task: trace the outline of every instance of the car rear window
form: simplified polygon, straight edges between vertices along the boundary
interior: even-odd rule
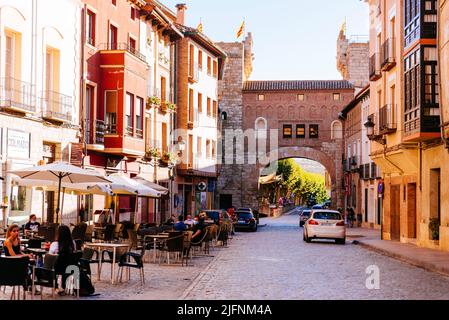
[[[207,216],[208,214],[209,218],[214,219],[218,219],[219,217],[219,212],[207,212]]]
[[[303,211],[302,215],[303,213],[303,216],[310,216],[311,212],[309,211]]]
[[[314,214],[314,219],[331,220],[342,220],[341,217],[342,216],[338,213],[330,212],[319,212]]]
[[[237,213],[237,217],[240,219],[249,219],[253,218],[252,214],[250,213]]]

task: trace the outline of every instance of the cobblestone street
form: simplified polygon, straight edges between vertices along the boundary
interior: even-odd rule
[[[364,249],[348,242],[346,246],[335,245],[333,242],[325,243],[314,242],[308,245],[302,241],[302,230],[299,231],[297,216],[286,216],[275,220],[266,220],[268,225],[255,233],[239,233],[229,249],[221,251],[209,267],[185,293],[183,299],[221,299],[225,300],[268,299],[434,299],[449,299],[449,278],[423,270]],[[366,285],[366,267],[376,265],[380,270],[380,290],[367,290]]]
[[[331,242],[314,242],[308,245],[302,241],[302,233],[297,224],[298,218],[295,214],[275,219],[267,219],[260,221],[267,226],[259,228],[257,233],[245,232],[237,233],[227,248],[218,247],[212,250],[210,256],[195,256],[189,267],[173,266],[162,266],[151,263],[145,263],[145,286],[141,287],[137,270],[131,270],[132,276],[130,281],[112,286],[110,282],[110,265],[104,264],[101,281],[97,281],[96,267],[93,267],[93,282],[98,296],[80,299],[97,300],[221,300],[278,299],[287,300],[312,299],[449,299],[449,278],[407,264],[365,249],[353,244],[349,238],[345,247]],[[367,290],[366,285],[366,267],[376,265],[380,270],[380,290]],[[9,298],[10,288],[0,294],[0,300]],[[46,288],[44,299],[51,299],[50,290]],[[61,297],[57,296],[57,300],[73,299],[73,297]]]

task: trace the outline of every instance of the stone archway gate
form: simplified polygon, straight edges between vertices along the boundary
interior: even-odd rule
[[[344,207],[343,172],[342,164],[343,156],[343,128],[339,120],[339,113],[354,98],[354,89],[349,82],[343,80],[327,81],[247,81],[243,83],[241,111],[235,104],[220,103],[220,110],[241,116],[239,121],[228,120],[223,126],[228,129],[255,130],[257,126],[260,131],[260,119],[265,119],[267,135],[275,129],[278,135],[277,146],[267,143],[266,153],[272,161],[288,158],[305,158],[316,161],[325,166],[331,177],[332,185],[332,202],[334,207]],[[219,180],[219,194],[233,195],[233,205],[237,207],[243,206],[258,208],[258,180],[264,165],[258,164],[230,165],[224,163]],[[267,141],[271,140],[268,135]]]

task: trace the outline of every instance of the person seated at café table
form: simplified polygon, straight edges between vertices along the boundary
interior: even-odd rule
[[[24,254],[21,249],[21,246],[19,234],[20,229],[18,225],[12,224],[8,229],[6,235],[6,239],[4,242],[3,252],[4,251],[6,257],[21,257],[28,256],[32,261],[35,257],[31,254]],[[27,280],[28,286],[23,288],[30,292],[32,291],[31,284],[32,283],[31,276],[27,273]],[[35,295],[39,295],[41,293],[37,290],[35,290]]]
[[[51,245],[49,251],[50,254],[57,254],[58,258],[55,266],[55,270],[57,274],[62,274],[62,290],[58,292],[60,295],[64,295],[64,293],[66,286],[66,280],[68,276],[65,271],[68,266],[72,264],[72,255],[76,250],[76,244],[73,239],[71,234],[70,227],[61,224],[58,228],[56,239]]]
[[[195,224],[195,220],[191,218],[193,217],[190,215],[188,215],[186,221],[185,219],[184,224],[188,225],[191,229]]]
[[[9,227],[6,234],[6,239],[4,242],[4,250],[5,256],[9,257],[12,256],[23,256],[27,255],[25,254],[21,251],[21,246],[19,234],[20,229],[19,226],[14,224]],[[31,259],[33,258],[32,254],[28,255]]]
[[[178,220],[175,224],[174,227],[175,231],[185,231],[189,228],[187,224],[186,225],[183,218],[185,218],[181,215],[182,216],[179,216]]]
[[[198,222],[193,228],[192,242],[198,242],[202,240],[204,236],[206,228],[206,226],[205,221],[207,214],[203,212],[198,216]]]
[[[168,225],[174,225],[176,220],[176,218],[173,214],[166,222],[165,224]]]
[[[37,222],[37,218],[35,214],[31,214],[29,217],[29,221],[25,224],[25,233],[27,236],[30,232],[35,232],[37,233],[41,223]]]

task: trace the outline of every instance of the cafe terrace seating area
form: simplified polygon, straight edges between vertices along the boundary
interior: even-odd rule
[[[175,232],[172,225],[136,224],[125,222],[118,224],[109,224],[104,226],[81,224],[70,226],[77,250],[70,259],[71,263],[90,275],[98,299],[114,299],[110,292],[127,293],[130,298],[138,294],[157,294],[159,289],[170,297],[169,286],[171,291],[181,289],[183,285],[174,283],[172,280],[193,277],[192,272],[198,272],[221,250],[225,250],[232,243],[232,222],[223,221],[220,225],[212,224],[207,225],[203,238],[192,241],[192,231]],[[20,235],[23,252],[33,254],[31,259],[27,256],[23,258],[5,257],[3,250],[3,244],[6,230],[0,228],[0,299],[80,299],[75,282],[65,281],[70,286],[65,290],[69,295],[62,296],[56,293],[56,289],[61,282],[63,271],[57,269],[58,256],[49,254],[50,243],[55,240],[58,224],[48,223],[41,226],[38,232],[26,232],[22,230]],[[27,292],[24,288],[31,288]]]

